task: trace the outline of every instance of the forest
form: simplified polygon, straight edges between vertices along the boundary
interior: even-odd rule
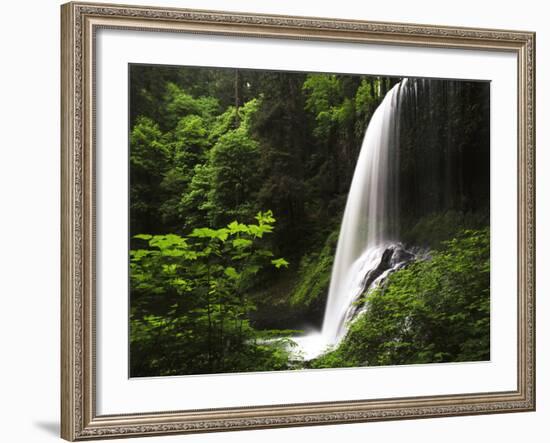
[[[487,82],[408,78],[393,112],[400,118],[392,137],[398,141],[390,159],[396,166],[390,170],[393,195],[398,195],[391,224],[392,235],[413,258],[364,290],[354,303],[354,316],[340,342],[312,358],[305,358],[295,338],[322,328],[342,219],[365,133],[373,115],[390,91],[404,82],[400,77],[145,65],[133,64],[129,66],[130,92],[129,114],[130,350],[130,377],[136,377],[448,362],[481,361],[490,359],[490,254],[489,201],[490,197],[489,86]]]

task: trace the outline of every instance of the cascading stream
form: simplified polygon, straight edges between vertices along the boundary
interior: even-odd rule
[[[404,261],[392,256],[393,251],[400,247],[396,241],[398,189],[397,184],[399,112],[400,97],[407,80],[403,80],[390,90],[374,113],[367,128],[354,173],[342,221],[331,277],[328,297],[321,332],[309,334],[295,339],[301,352],[306,359],[311,359],[323,352],[327,347],[336,345],[346,335],[348,324],[356,310],[354,303],[368,287],[372,288],[390,272],[402,266]],[[385,251],[391,251],[385,264]]]

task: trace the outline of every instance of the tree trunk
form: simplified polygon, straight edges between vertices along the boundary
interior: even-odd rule
[[[236,125],[237,127],[240,123],[240,116],[239,112],[240,102],[240,81],[239,70],[235,68],[234,90],[234,98],[236,113]]]

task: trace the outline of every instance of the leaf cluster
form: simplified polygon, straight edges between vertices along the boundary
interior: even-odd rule
[[[134,236],[135,241],[143,243],[143,247],[131,250],[130,255],[132,300],[130,337],[132,370],[133,376],[228,372],[288,368],[289,362],[287,332],[279,331],[276,339],[265,340],[266,332],[256,331],[250,324],[250,313],[257,308],[247,294],[256,274],[266,265],[278,269],[287,267],[289,263],[283,257],[274,257],[273,253],[262,245],[263,237],[272,233],[275,219],[271,211],[257,213],[255,223],[246,224],[234,221],[222,228],[196,228],[187,236],[172,234],[157,235],[141,234]]]

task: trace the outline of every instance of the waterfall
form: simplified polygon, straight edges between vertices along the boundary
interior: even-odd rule
[[[490,190],[490,156],[487,148],[490,144],[490,89],[486,83],[412,78],[402,80],[389,91],[373,114],[366,131],[355,168],[342,221],[333,265],[326,306],[321,330],[293,339],[298,345],[295,349],[307,360],[314,358],[331,348],[336,348],[347,333],[352,322],[370,307],[364,296],[377,287],[383,287],[389,274],[404,266],[413,259],[420,260],[429,257],[429,251],[422,248],[422,239],[415,239],[414,251],[407,251],[397,242],[401,239],[398,227],[407,228],[409,235],[419,221],[434,214],[445,214],[477,212],[481,215],[488,209]],[[469,114],[475,109],[475,117]],[[477,134],[472,138],[466,134]]]
[[[341,340],[347,331],[347,323],[356,313],[357,308],[354,303],[368,287],[374,286],[390,272],[403,265],[404,261],[412,256],[400,248],[396,242],[398,219],[397,205],[398,201],[397,183],[399,114],[400,97],[406,81],[405,79],[390,90],[374,113],[367,128],[355,169],[342,221],[332,272],[327,303],[321,332],[296,338],[296,341],[306,359],[314,357],[322,352],[328,346],[334,346]],[[399,253],[393,254],[399,249]]]
[[[363,290],[362,282],[367,272],[372,269],[379,263],[383,253],[390,244],[396,241],[397,196],[396,175],[397,145],[397,108],[402,84],[397,84],[387,94],[369,122],[357,162],[348,196],[340,231],[332,272],[328,298],[323,323],[322,333],[328,344],[336,344],[345,332],[345,317],[349,306]]]

